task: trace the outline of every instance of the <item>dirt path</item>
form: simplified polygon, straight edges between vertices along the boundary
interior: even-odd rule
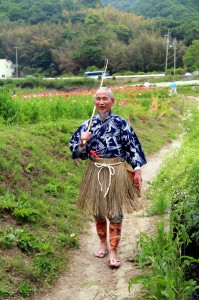
[[[136,299],[136,293],[139,289],[139,286],[135,286],[129,295],[128,288],[128,280],[132,277],[139,273],[139,271],[133,264],[130,259],[133,254],[133,250],[138,239],[140,232],[150,232],[153,230],[155,223],[155,217],[147,217],[145,213],[147,205],[146,199],[142,199],[144,208],[140,211],[131,215],[125,215],[123,224],[122,237],[120,244],[119,254],[122,264],[120,268],[116,270],[110,269],[107,265],[107,258],[100,259],[94,257],[93,253],[98,246],[98,239],[95,231],[95,227],[92,221],[89,225],[88,234],[81,237],[81,247],[74,254],[74,256],[69,266],[69,270],[59,279],[48,295],[35,299],[38,300],[108,300],[129,300]],[[168,146],[163,148],[157,153],[149,158],[148,159],[148,163],[142,168],[143,182],[143,190],[147,190],[147,182],[152,181],[160,169],[162,161],[168,151],[175,147],[179,147],[180,143],[177,141]]]

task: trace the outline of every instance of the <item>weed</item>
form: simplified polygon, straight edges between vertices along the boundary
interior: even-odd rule
[[[3,196],[0,197],[2,201],[0,203],[0,210],[5,211],[10,211],[14,217],[18,220],[32,222],[36,222],[40,216],[40,213],[38,209],[32,207],[32,206],[27,195],[23,194],[18,198],[18,201],[14,195],[8,193]]]
[[[142,250],[140,257],[140,266],[143,267],[149,264],[150,266],[147,270],[148,274],[143,274],[142,276],[134,278],[130,281],[130,285],[136,282],[141,282],[148,292],[144,295],[150,300],[153,294],[158,299],[190,299],[189,297],[198,290],[198,275],[194,276],[198,271],[198,253],[199,247],[198,230],[199,226],[198,209],[198,182],[199,166],[197,153],[198,149],[197,139],[199,132],[195,125],[198,118],[198,111],[192,110],[192,114],[190,111],[184,116],[184,123],[187,133],[182,143],[181,148],[175,151],[167,157],[164,166],[158,175],[157,180],[152,183],[147,196],[152,200],[152,205],[150,209],[150,214],[163,214],[167,207],[170,209],[170,231],[167,233],[163,231],[163,228],[159,227],[156,239],[145,235],[141,236],[140,243]]]
[[[79,242],[77,236],[73,233],[68,236],[63,234],[59,234],[57,238],[57,243],[62,246],[66,246],[78,248],[79,246]]]
[[[24,297],[28,297],[29,296],[34,292],[35,292],[35,289],[33,285],[28,281],[23,281],[23,282],[19,284],[18,288],[18,292]]]
[[[182,242],[188,242],[189,238],[183,227],[182,232],[178,231],[178,235],[174,238],[173,233],[173,227],[168,233],[164,231],[164,226],[163,222],[160,222],[158,228],[157,236],[154,238],[146,234],[141,234],[138,246],[141,251],[139,258],[139,265],[141,269],[147,266],[147,273],[130,279],[129,284],[129,291],[134,283],[141,283],[143,287],[142,299],[173,300],[187,299],[197,288],[196,283],[193,279],[187,280],[185,278],[185,271],[193,260],[193,258],[185,257],[181,256],[181,250]]]
[[[49,183],[44,187],[44,191],[49,194],[53,196],[58,196],[59,192],[62,191],[63,188],[61,184],[57,182],[52,182],[54,183]]]
[[[45,275],[49,275],[50,273],[54,273],[57,269],[57,268],[54,262],[50,258],[43,254],[37,254],[35,257],[34,261],[35,269],[35,274],[38,276]]]
[[[7,296],[11,295],[11,292],[0,287],[0,296]]]
[[[10,248],[11,248],[16,238],[16,237],[12,229],[8,229],[7,232],[4,233],[2,230],[0,233],[0,244],[4,247],[9,249]]]

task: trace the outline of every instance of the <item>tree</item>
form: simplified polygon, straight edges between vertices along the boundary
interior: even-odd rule
[[[71,16],[71,22],[74,24],[80,22],[84,23],[85,19],[87,16],[85,13],[76,12],[78,13],[72,13]]]
[[[84,24],[91,28],[91,29],[95,28],[98,28],[104,24],[104,23],[100,16],[95,14],[91,15],[90,15],[85,19]]]
[[[165,42],[163,38],[162,38],[157,34],[151,32],[150,35],[147,31],[140,33],[140,35],[136,37],[136,38],[132,40],[128,47],[128,55],[127,55],[129,63],[130,69],[131,70],[136,72],[141,71],[147,72],[152,71],[155,69],[157,71],[163,71],[164,69],[165,57]]]
[[[198,52],[199,46],[199,40],[194,40],[192,43],[192,45],[188,47],[186,52],[184,56],[183,57],[183,61],[186,68],[191,71],[199,69],[199,50]]]
[[[102,6],[101,3],[101,1],[99,0],[80,0],[80,4],[87,7],[92,8],[94,8],[98,6]]]
[[[118,40],[126,44],[130,43],[129,42],[130,37],[132,37],[132,33],[129,27],[124,25],[117,25],[119,26],[114,26],[113,29],[116,34],[117,34]]]
[[[101,40],[101,37],[94,37],[96,38],[91,37],[86,40],[82,46],[79,52],[75,53],[73,57],[74,61],[78,62],[78,63],[81,67],[81,68],[85,69],[89,66],[96,65],[98,68],[104,60],[104,51],[100,44]]]

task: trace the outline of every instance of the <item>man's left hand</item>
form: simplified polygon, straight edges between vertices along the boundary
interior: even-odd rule
[[[134,171],[134,183],[135,187],[139,189],[140,190],[142,186],[142,180],[141,171],[142,170],[138,169]]]

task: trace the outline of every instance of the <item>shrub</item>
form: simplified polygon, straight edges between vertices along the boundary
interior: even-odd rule
[[[142,283],[143,289],[141,299],[173,300],[190,299],[188,298],[197,288],[196,283],[193,279],[187,280],[185,278],[185,272],[187,268],[194,259],[188,257],[184,257],[181,255],[182,243],[186,244],[190,241],[184,226],[180,226],[178,233],[174,238],[173,229],[173,224],[168,234],[164,229],[164,223],[160,222],[158,226],[158,231],[156,237],[152,237],[146,234],[141,234],[138,244],[139,250],[141,253],[139,257],[139,264],[140,268],[145,270],[145,274],[130,279],[129,284],[129,291],[134,283]]]
[[[14,121],[16,118],[18,112],[18,108],[15,102],[13,101],[10,90],[6,88],[2,87],[0,87],[0,114],[8,124]]]

